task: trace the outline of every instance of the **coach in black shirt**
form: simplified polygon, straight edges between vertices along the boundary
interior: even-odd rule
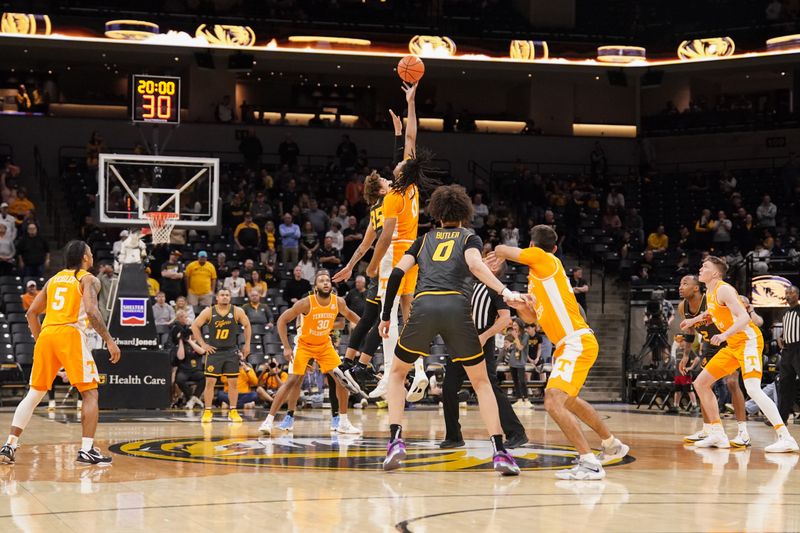
[[[480,282],[476,282],[471,300],[472,314],[482,344],[489,377],[497,402],[502,428],[506,436],[506,448],[513,448],[521,446],[528,442],[524,427],[513,410],[508,397],[500,387],[497,378],[494,335],[505,329],[511,321],[510,309],[501,296]],[[459,419],[458,400],[457,395],[466,377],[466,372],[462,364],[448,359],[442,390],[442,399],[446,430],[445,440],[440,443],[440,448],[452,448],[464,446]],[[503,274],[502,270],[495,273],[495,275]]]
[[[792,409],[795,401],[797,389],[797,380],[800,375],[800,305],[798,287],[792,286],[786,289],[785,297],[789,307],[782,319],[783,332],[779,342],[782,348],[780,364],[779,383],[779,400],[778,404],[781,417],[785,424]]]

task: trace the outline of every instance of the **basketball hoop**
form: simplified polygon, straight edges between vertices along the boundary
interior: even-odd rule
[[[154,245],[163,244],[169,244],[170,240],[170,235],[179,218],[178,213],[170,212],[155,211],[143,213],[148,221],[152,235],[152,242]]]

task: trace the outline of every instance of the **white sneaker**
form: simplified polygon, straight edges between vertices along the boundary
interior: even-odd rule
[[[361,434],[361,430],[357,427],[353,426],[349,419],[344,419],[343,421],[341,418],[338,427],[336,431],[339,433],[344,434],[354,435]]]
[[[558,479],[567,480],[602,480],[605,476],[605,472],[603,468],[600,464],[592,463],[585,461],[581,461],[576,465],[570,469],[557,472],[555,475]]]
[[[48,403],[47,409],[48,411],[52,411],[56,409],[57,405],[55,400],[49,400]]]
[[[407,401],[412,403],[420,401],[424,396],[425,391],[429,384],[429,380],[427,376],[424,372],[416,372],[410,388],[407,393],[406,398]]]
[[[272,422],[270,421],[265,420],[260,426],[259,428],[259,432],[264,435],[269,436],[271,436],[273,432]]]
[[[683,437],[684,442],[688,444],[693,444],[706,438],[709,435],[705,431],[701,429],[701,430],[689,435]]]
[[[368,394],[369,398],[375,399],[385,396],[388,390],[388,378],[383,378],[379,380],[377,385],[373,391]]]
[[[707,437],[695,443],[695,447],[700,448],[730,448],[731,445],[725,433],[721,431],[712,431]]]
[[[751,446],[751,441],[748,433],[744,432],[740,432],[734,439],[730,440],[731,446],[735,448],[745,448]]]
[[[629,453],[630,447],[621,442],[619,439],[615,438],[613,443],[607,447],[602,447],[601,452],[598,456],[598,459],[602,465],[606,465],[617,460],[623,459]]]
[[[783,434],[778,434],[777,440],[772,444],[768,446],[763,450],[767,453],[788,453],[800,451],[800,448],[795,440],[792,436]]]

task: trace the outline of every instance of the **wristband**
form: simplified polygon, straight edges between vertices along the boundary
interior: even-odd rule
[[[505,298],[510,296],[512,291],[509,290],[508,287],[504,287],[500,294],[502,296]]]

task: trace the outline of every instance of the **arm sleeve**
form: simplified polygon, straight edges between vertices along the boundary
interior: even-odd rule
[[[395,135],[394,138],[394,147],[393,152],[392,167],[396,166],[399,162],[403,160],[404,150],[404,135]]]
[[[417,257],[420,251],[425,238],[426,237],[422,236],[418,237],[405,253],[407,255],[411,255],[415,258]]]
[[[387,321],[391,319],[391,311],[398,291],[405,272],[398,268],[394,268],[389,278],[387,285],[386,293],[384,297],[384,306],[382,314],[382,320]]]

